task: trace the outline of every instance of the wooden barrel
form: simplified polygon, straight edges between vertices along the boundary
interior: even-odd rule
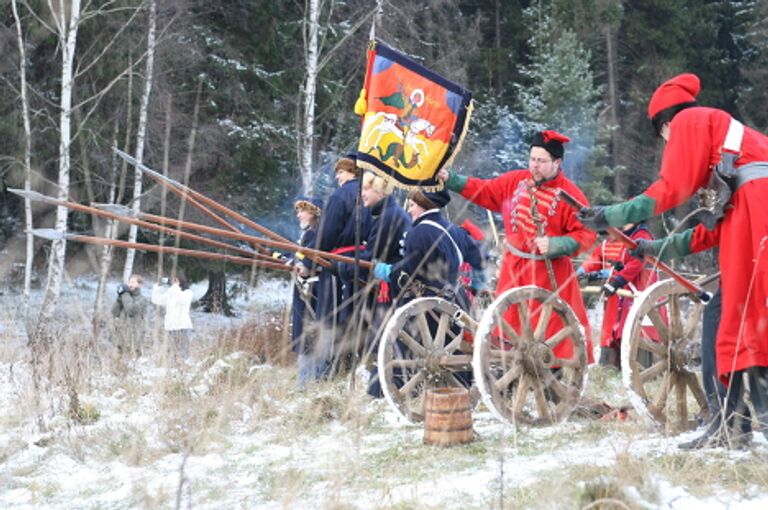
[[[469,443],[474,439],[469,392],[464,388],[436,388],[427,390],[425,405],[424,436],[424,444],[446,446]]]

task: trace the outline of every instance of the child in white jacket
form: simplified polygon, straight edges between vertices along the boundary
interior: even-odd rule
[[[189,358],[189,336],[193,328],[190,315],[190,309],[194,293],[190,290],[185,275],[178,270],[171,286],[167,287],[157,284],[153,285],[151,300],[153,304],[165,307],[164,328],[169,336],[170,346],[175,354],[180,354],[183,359]]]

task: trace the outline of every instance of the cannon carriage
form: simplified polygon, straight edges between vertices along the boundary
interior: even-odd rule
[[[692,429],[707,419],[708,412],[706,398],[700,376],[702,315],[705,304],[689,289],[672,279],[659,281],[645,289],[635,300],[629,312],[622,335],[622,367],[623,381],[634,409],[651,424],[669,433],[677,433]],[[700,280],[699,285],[710,293],[717,289],[719,282],[719,273]]]
[[[487,408],[500,420],[514,425],[549,425],[566,419],[576,406],[583,391],[586,379],[587,356],[584,330],[570,307],[552,292],[532,285],[508,290],[497,297],[477,319],[453,303],[437,297],[418,298],[397,309],[386,325],[379,343],[378,358],[378,372],[384,394],[391,406],[409,422],[416,423],[424,420],[424,403],[427,389],[443,387],[468,387],[474,404],[481,399]],[[573,356],[559,358],[554,352],[567,345]],[[556,331],[552,333],[551,321],[556,321]],[[517,320],[509,320],[513,313]]]
[[[384,328],[378,351],[378,371],[385,397],[392,407],[409,422],[418,423],[424,419],[424,402],[427,389],[443,387],[467,387],[474,405],[481,400],[494,416],[505,423],[527,426],[549,425],[565,420],[577,406],[585,388],[587,376],[587,356],[584,330],[568,304],[551,292],[534,285],[507,290],[499,296],[480,314],[474,316],[453,303],[437,297],[418,298],[397,309]],[[697,366],[700,362],[701,320],[704,305],[695,294],[672,279],[658,281],[635,298],[622,334],[622,373],[632,406],[649,423],[671,434],[692,429],[707,418],[706,399]],[[554,349],[564,342],[572,343],[572,356],[557,357]],[[702,280],[701,286],[710,293],[718,286],[719,274]],[[508,319],[512,312],[519,317],[518,326],[513,326]],[[560,325],[553,334],[549,324],[556,319]]]

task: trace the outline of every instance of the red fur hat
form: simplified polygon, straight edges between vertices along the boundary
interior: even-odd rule
[[[689,73],[683,73],[663,83],[656,89],[652,95],[648,105],[648,118],[652,120],[657,114],[666,109],[679,104],[695,102],[698,95],[701,89],[700,80],[695,74]]]

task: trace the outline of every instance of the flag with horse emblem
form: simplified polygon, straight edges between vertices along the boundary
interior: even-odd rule
[[[429,190],[441,189],[443,185],[436,180],[436,173],[442,168],[450,165],[459,150],[468,126],[472,108],[471,92],[446,79],[379,41],[371,41],[368,51],[365,81],[354,111],[363,117],[361,137],[359,141],[357,159],[358,166],[395,181],[402,188],[420,186]]]

